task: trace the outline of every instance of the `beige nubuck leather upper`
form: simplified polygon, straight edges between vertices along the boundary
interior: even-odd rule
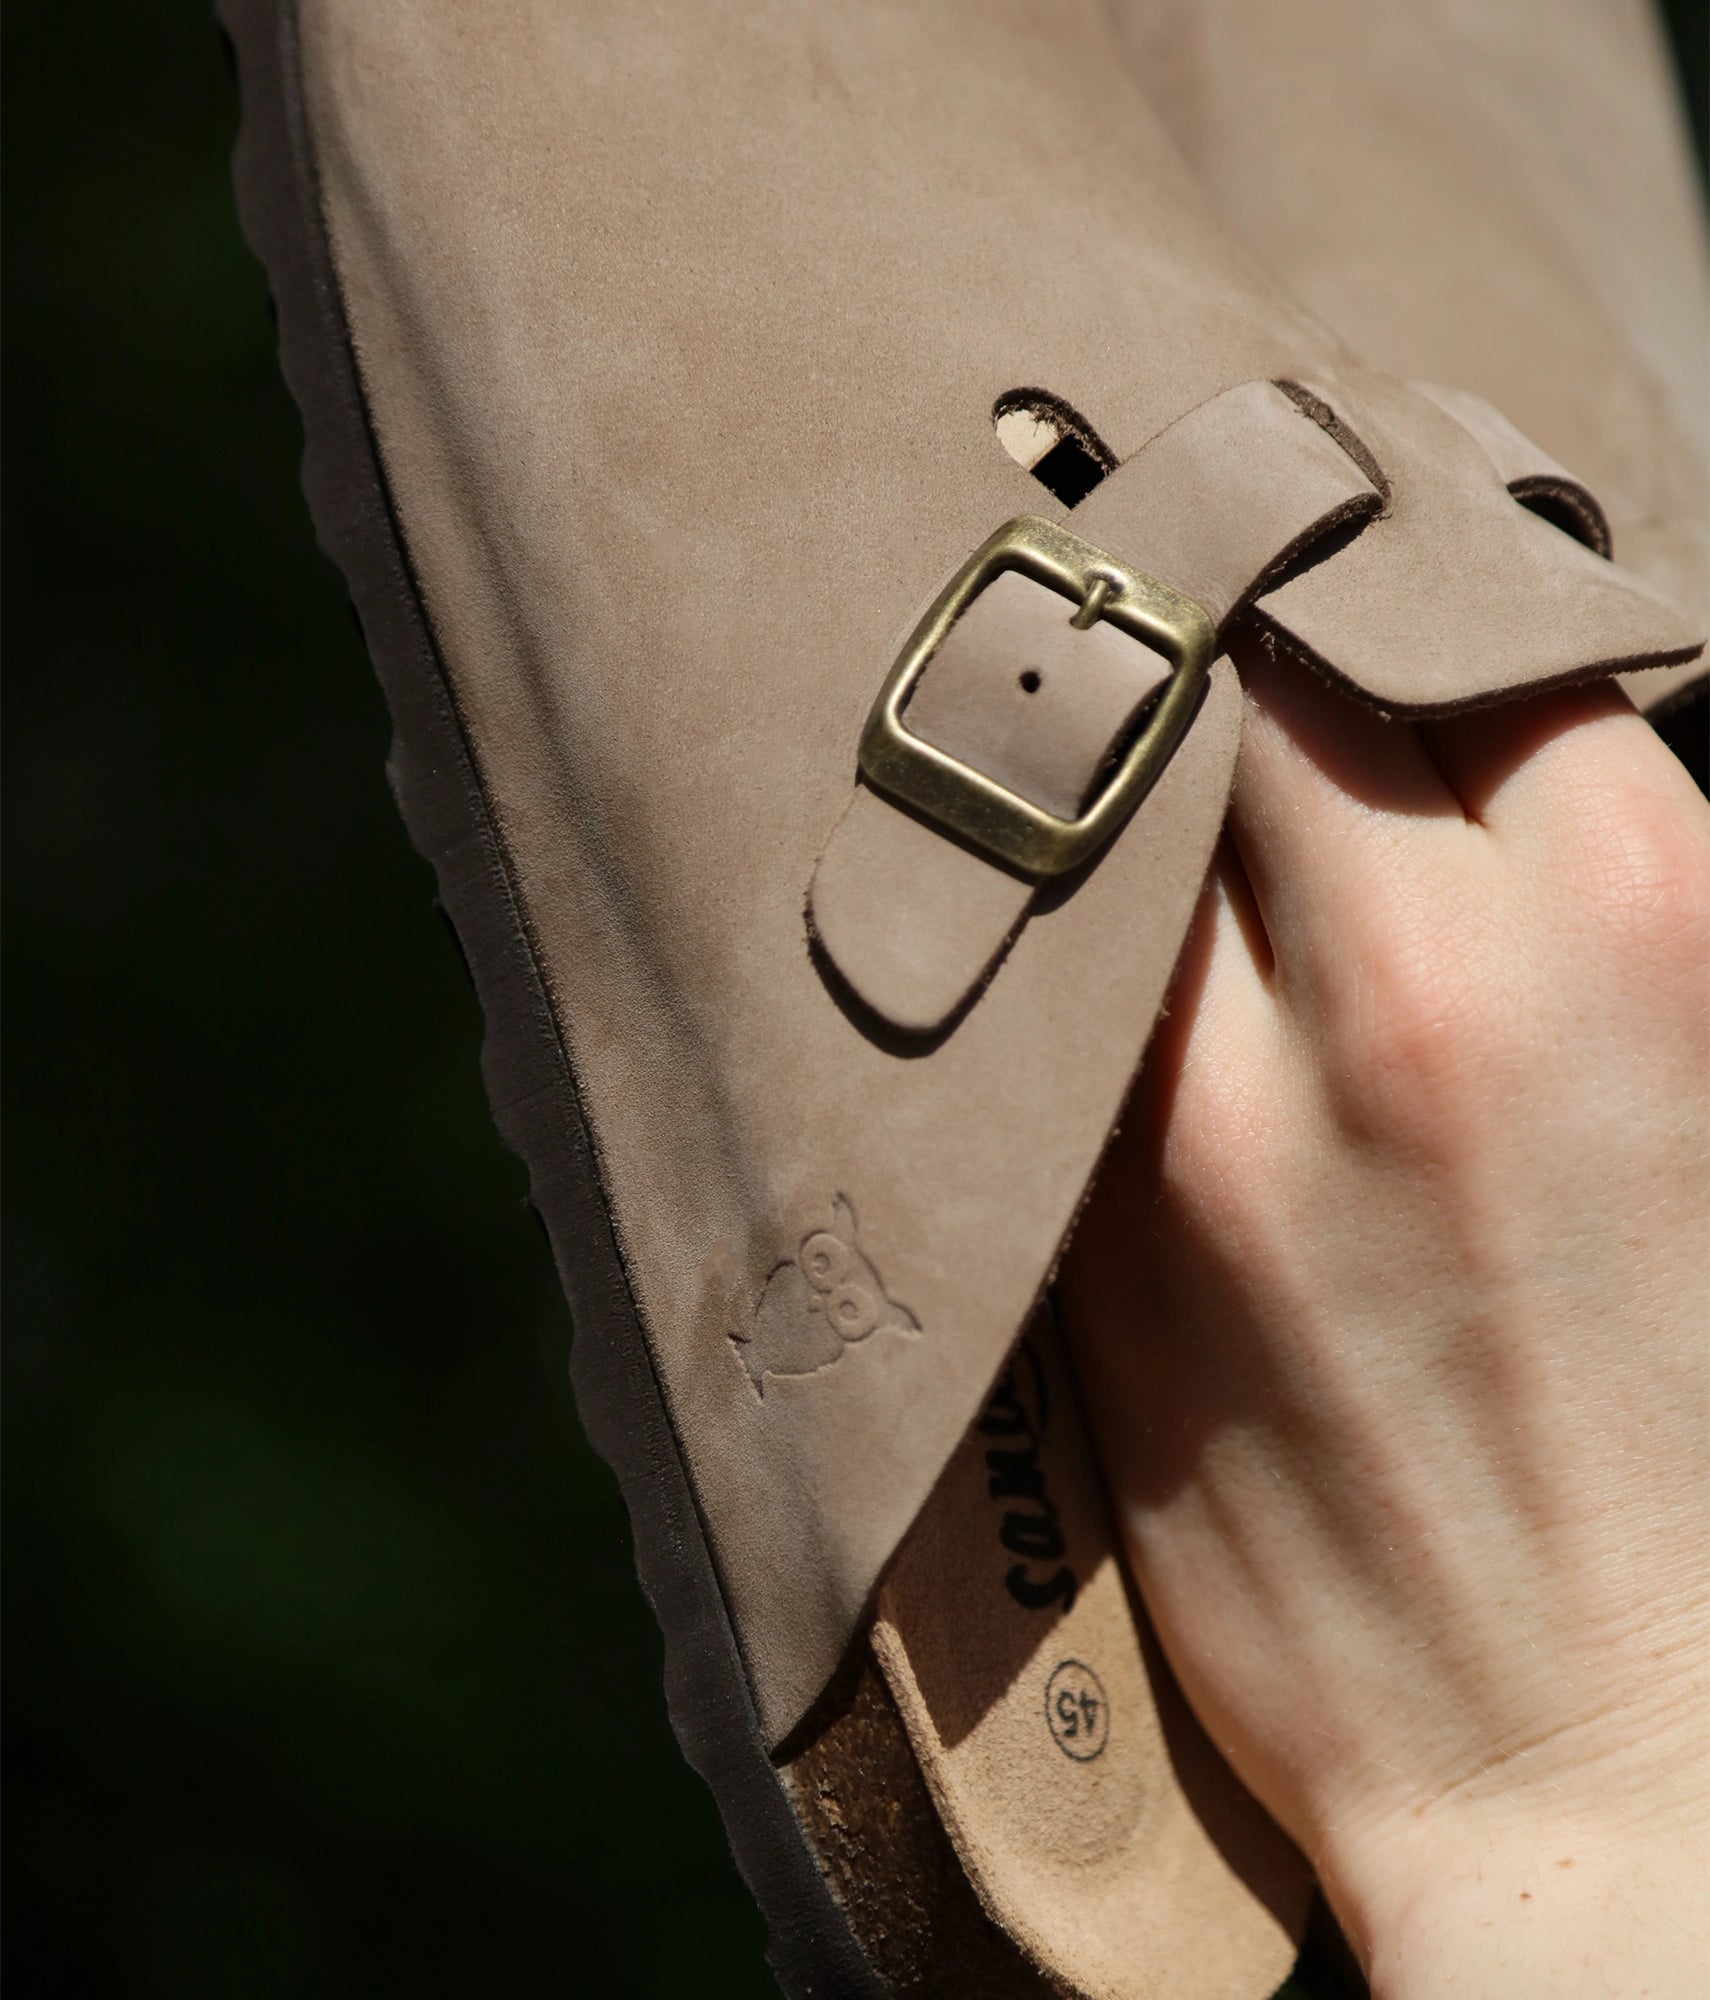
[[[1083,870],[1039,888],[856,781],[862,725],[900,647],[967,556],[1012,517],[1039,515],[1202,603],[1216,624],[1244,603],[1278,650],[1387,710],[1444,710],[1534,685],[1687,655],[1698,638],[1665,597],[1514,497],[1555,489],[1558,515],[1595,544],[1597,505],[1483,406],[1370,371],[1231,238],[1174,151],[1095,0],[867,6],[304,0],[305,95],[326,213],[372,420],[427,607],[588,1113],[623,1252],[767,1731],[782,1740],[826,1685],[898,1547],[1045,1285],[1140,1059],[1217,837],[1238,737],[1240,691],[1226,659],[1163,775],[1123,829]],[[1110,622],[1071,627],[1072,602],[1008,576],[971,610],[918,683],[911,727],[1061,818],[1085,803],[1156,691],[1165,663]],[[1100,436],[1117,467],[1071,512],[1005,454],[991,424],[1001,399],[1029,386],[1062,400]]]

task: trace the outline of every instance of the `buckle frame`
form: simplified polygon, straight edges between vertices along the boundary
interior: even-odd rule
[[[859,741],[859,769],[873,788],[908,806],[1012,870],[1044,881],[1079,866],[1115,836],[1157,782],[1182,740],[1207,687],[1216,646],[1215,622],[1197,601],[1097,548],[1062,525],[1024,514],[1001,526],[960,568],[918,624],[875,699]],[[1078,818],[1065,821],[908,730],[903,713],[913,689],[957,619],[985,586],[1007,569],[1018,571],[1079,605],[1070,622],[1083,630],[1102,617],[1170,659],[1173,670],[1151,714],[1113,772]]]

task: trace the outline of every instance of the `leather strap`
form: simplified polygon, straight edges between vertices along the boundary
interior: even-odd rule
[[[1579,479],[1547,454],[1490,403],[1466,390],[1418,381],[1410,386],[1456,420],[1484,449],[1509,495],[1607,559],[1613,555],[1611,529],[1601,504]]]
[[[1304,405],[1339,433],[1350,428],[1381,471],[1387,491],[1383,513],[1331,560],[1304,568],[1258,600],[1256,615],[1281,639],[1323,672],[1389,712],[1433,715],[1632,667],[1690,659],[1702,643],[1673,602],[1648,582],[1608,561],[1592,537],[1608,542],[1600,511],[1581,486],[1492,411],[1458,392],[1416,388],[1351,364],[1329,379],[1296,385]],[[1559,502],[1546,519],[1537,506],[1548,489]],[[1578,531],[1562,533],[1564,513]]]
[[[1616,558],[1615,535],[1601,504],[1580,479],[1547,454],[1490,403],[1466,390],[1416,381],[1411,386],[1449,414],[1482,445],[1511,497],[1603,557]],[[1684,613],[1689,630],[1704,630],[1705,569],[1701,531],[1691,521],[1661,518],[1622,524],[1619,552],[1624,569],[1641,577]],[[1646,665],[1621,673],[1627,691],[1641,711],[1665,707],[1705,674],[1702,654],[1680,653],[1671,665]]]
[[[1343,447],[1274,384],[1250,381],[1183,416],[1103,480],[1072,517],[1076,533],[1196,599],[1220,625],[1300,549],[1339,524],[1364,519],[1381,504],[1377,487]],[[1075,607],[1045,586],[1011,572],[993,582],[953,627],[923,677],[905,716],[911,731],[1060,817],[1074,817],[1169,667],[1159,655],[1102,620],[1081,631],[1070,623]],[[809,902],[809,926],[822,954],[856,997],[895,1032],[920,1037],[941,1033],[976,995],[1027,916],[1037,886],[859,784],[816,867]]]

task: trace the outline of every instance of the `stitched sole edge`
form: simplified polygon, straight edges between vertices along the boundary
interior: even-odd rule
[[[664,1634],[667,1711],[684,1755],[714,1793],[737,1864],[769,1924],[768,1962],[790,2000],[883,2000],[887,1991],[830,1893],[767,1753],[696,1507],[611,1225],[572,1071],[510,882],[509,869],[423,608],[368,419],[319,209],[303,109],[294,0],[217,0],[216,13],[234,54],[242,112],[232,168],[243,235],[265,270],[277,314],[280,364],[305,429],[302,481],[320,548],[342,571],[394,721],[390,779],[412,841],[431,866],[475,983],[485,1018],[482,1076],[502,1138],[524,1160],[574,1318],[571,1378],[586,1434],[618,1478],[631,1522],[639,1580]]]

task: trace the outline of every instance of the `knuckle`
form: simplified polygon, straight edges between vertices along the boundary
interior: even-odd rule
[[[1617,960],[1629,960],[1652,978],[1701,978],[1710,941],[1710,850],[1698,829],[1667,801],[1631,794],[1606,798],[1582,820],[1567,888],[1589,944]]]
[[[1493,1070],[1506,1065],[1519,1043],[1520,1027],[1489,962],[1471,963],[1462,939],[1452,933],[1422,926],[1368,943],[1355,962],[1331,1027],[1329,1081],[1337,1117],[1352,1133],[1431,1150],[1450,1143],[1463,1128],[1468,1104],[1487,1088]]]
[[[1358,1136],[1450,1159],[1516,1091],[1524,1091],[1600,1019],[1650,1021],[1663,1043],[1702,1012],[1710,961],[1710,845],[1673,800],[1611,791],[1580,800],[1573,833],[1540,878],[1481,897],[1467,885],[1414,886],[1351,943],[1329,1014],[1326,1059],[1333,1109],[1345,1128]]]

